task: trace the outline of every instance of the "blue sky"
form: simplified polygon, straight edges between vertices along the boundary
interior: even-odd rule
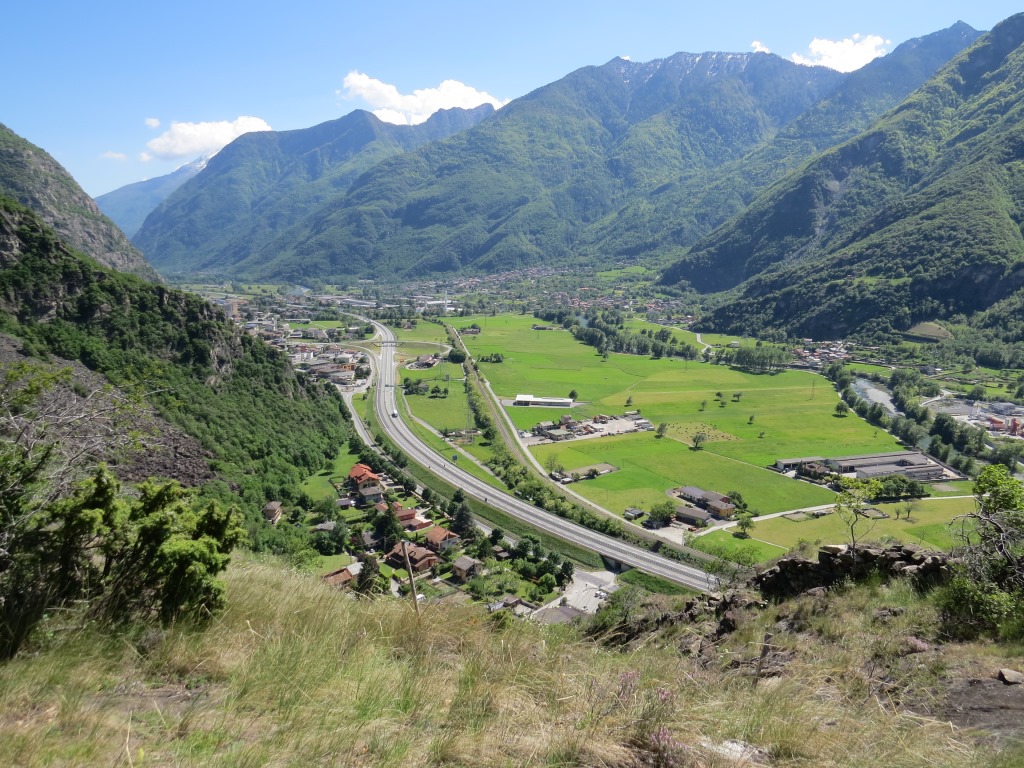
[[[0,85],[0,121],[56,157],[90,194],[98,195],[128,183],[166,173],[247,129],[302,129],[361,108],[370,109],[391,120],[417,120],[436,107],[490,99],[499,105],[583,67],[622,55],[643,62],[681,51],[751,51],[755,43],[779,55],[849,67],[905,40],[942,29],[960,20],[985,31],[1020,9],[1003,0],[972,2],[865,0],[847,4],[796,1],[667,2],[521,0],[514,2],[295,0],[280,2],[217,0],[146,3],[121,1],[37,0],[5,8],[3,50],[7,73]]]

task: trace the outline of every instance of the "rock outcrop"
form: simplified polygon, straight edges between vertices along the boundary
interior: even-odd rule
[[[756,586],[765,597],[775,599],[798,595],[812,590],[826,588],[848,579],[855,579],[875,573],[887,579],[899,576],[912,578],[923,586],[941,583],[951,575],[951,566],[956,561],[947,554],[930,552],[911,544],[898,544],[884,547],[859,545],[855,551],[845,544],[821,546],[816,559],[799,556],[787,557],[751,580],[751,585]]]

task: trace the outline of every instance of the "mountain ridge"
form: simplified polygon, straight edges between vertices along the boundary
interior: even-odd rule
[[[1024,75],[1024,14],[1003,22],[953,60],[933,78],[868,130],[810,160],[807,165],[768,188],[746,211],[693,248],[691,254],[665,272],[663,283],[686,280],[700,291],[738,289],[739,297],[707,315],[706,328],[761,330],[780,329],[792,334],[831,337],[860,331],[885,333],[906,328],[915,322],[978,312],[1012,295],[1020,286],[1020,264],[1024,251],[1019,228],[1024,192],[1014,170],[1020,120],[1024,112],[1014,84]]]
[[[5,193],[35,211],[73,247],[84,252],[106,266],[153,280],[160,280],[158,274],[113,222],[102,213],[96,204],[61,165],[48,153],[20,136],[0,122],[0,194]]]

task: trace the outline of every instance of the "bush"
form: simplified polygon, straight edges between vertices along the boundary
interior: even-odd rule
[[[972,640],[983,636],[992,637],[1008,633],[1019,639],[1024,631],[1024,609],[1019,601],[1021,596],[1002,591],[992,584],[971,579],[964,575],[958,575],[947,584],[936,591],[936,599],[940,612],[943,632],[954,640]]]

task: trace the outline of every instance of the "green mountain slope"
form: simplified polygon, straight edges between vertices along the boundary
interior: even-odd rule
[[[101,211],[117,224],[130,239],[135,235],[148,215],[183,184],[205,168],[209,158],[204,157],[185,165],[166,175],[130,184],[94,198]]]
[[[1024,190],[1020,170],[1024,109],[1018,93],[1024,78],[1024,15],[1017,15],[997,26],[883,119],[853,139],[822,154],[766,191],[741,215],[709,237],[663,276],[664,283],[685,280],[701,290],[723,290],[742,284],[738,299],[713,312],[705,321],[707,327],[755,332],[771,329],[818,337],[905,329],[919,320],[976,312],[1010,296],[1024,285],[1024,243],[1020,228]]]
[[[302,480],[335,453],[348,434],[342,401],[333,389],[297,378],[284,356],[260,341],[242,334],[216,309],[197,296],[148,283],[136,277],[112,271],[68,249],[57,235],[29,210],[0,195],[0,332],[23,339],[26,352],[44,358],[52,355],[79,362],[126,390],[140,392],[165,420],[198,439],[213,458],[212,468],[224,482],[213,484],[207,491],[244,503],[253,520],[267,498],[294,500]]]
[[[448,139],[382,162],[358,180],[343,201],[330,201],[283,235],[231,269],[254,276],[299,279],[305,275],[414,275],[463,269],[502,270],[534,263],[593,262],[593,255],[578,248],[582,231],[638,195],[651,194],[667,181],[686,173],[697,177],[743,155],[836,88],[844,76],[823,68],[802,68],[772,55],[684,54],[644,64],[616,59],[600,67],[587,67],[510,103],[484,124]]]
[[[133,273],[151,279],[158,279],[156,273],[113,222],[101,213],[95,203],[53,157],[16,134],[0,123],[0,194],[6,194],[33,210],[71,246],[87,254],[101,263],[120,271]]]
[[[769,54],[681,54],[645,64],[616,59],[601,67],[586,67],[505,106],[491,120],[450,138],[398,154],[383,136],[365,144],[346,137],[345,147],[366,146],[328,181],[295,164],[267,181],[260,176],[282,156],[274,133],[244,137],[221,153],[206,171],[179,191],[151,216],[136,240],[163,271],[187,274],[198,271],[263,279],[343,281],[359,275],[386,278],[462,270],[505,270],[533,263],[594,265],[637,258],[664,265],[745,206],[760,190],[819,151],[851,137],[904,98],[979,34],[961,23],[948,29],[901,45],[893,53],[852,74],[802,67]],[[349,134],[386,129],[362,113],[328,124]]]
[[[852,137],[895,106],[937,72],[940,67],[983,34],[960,22],[947,29],[905,42],[890,53],[847,75],[833,93],[813,105],[768,141],[711,173],[665,173],[666,182],[651,194],[643,195],[589,229],[582,238],[588,246],[621,258],[639,257],[656,262],[680,253],[680,249],[692,245],[719,224],[742,211],[759,191],[812,156]]]
[[[186,182],[151,213],[133,240],[159,269],[169,273],[211,270],[245,257],[301,218],[310,209],[343,193],[359,175],[385,158],[474,125],[494,112],[489,104],[472,110],[454,109],[441,111],[419,126],[390,125],[361,110],[312,128],[283,132],[261,132],[244,135],[220,151],[196,177]]]

